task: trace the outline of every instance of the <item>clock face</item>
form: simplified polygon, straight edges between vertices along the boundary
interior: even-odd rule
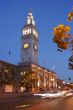
[[[31,29],[27,29],[23,30],[23,35],[26,35],[31,34]]]
[[[25,49],[29,48],[29,44],[27,43],[25,43],[24,46]]]

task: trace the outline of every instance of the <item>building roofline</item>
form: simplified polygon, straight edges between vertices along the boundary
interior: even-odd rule
[[[51,72],[52,74],[56,74],[56,72],[50,70],[36,63],[32,62],[28,63],[30,62],[21,62],[17,64],[19,65],[18,66],[24,67],[31,66],[33,65],[41,68],[42,69],[46,70],[47,72]]]
[[[3,63],[14,66],[18,66],[16,65],[3,60],[0,60],[0,63]]]

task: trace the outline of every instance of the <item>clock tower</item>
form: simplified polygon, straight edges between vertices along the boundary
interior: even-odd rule
[[[21,44],[21,63],[25,64],[26,63],[36,63],[37,65],[38,61],[38,34],[34,19],[33,14],[32,16],[32,11],[30,10],[28,14],[26,22],[22,29]]]

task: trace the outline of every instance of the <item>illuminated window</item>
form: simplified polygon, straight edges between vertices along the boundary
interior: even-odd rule
[[[23,31],[23,35],[31,34],[31,29],[26,29],[24,30]]]
[[[19,73],[22,75],[23,75],[23,72]]]
[[[20,76],[25,75],[25,71],[20,73],[22,75]]]

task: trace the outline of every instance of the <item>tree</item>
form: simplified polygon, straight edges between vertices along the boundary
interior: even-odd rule
[[[31,89],[33,88],[31,87],[35,87],[37,83],[38,79],[34,72],[30,71],[28,72],[24,73],[26,74],[21,75],[20,84],[21,86],[25,87],[25,89],[29,91]]]
[[[68,49],[68,43],[67,39],[69,38],[69,34],[68,34],[70,30],[70,27],[68,26],[66,26],[62,24],[58,25],[58,26],[54,28],[54,33],[53,31],[54,36],[53,41],[57,44],[58,48],[64,49],[64,50]]]
[[[8,66],[6,73],[6,78],[7,82],[5,83],[9,84],[13,84],[16,83],[16,68],[12,66]]]
[[[8,84],[9,85],[14,85],[16,82],[16,67],[15,67],[11,65],[6,64],[2,62],[1,64],[0,62],[0,83],[1,91],[5,86],[6,85]]]
[[[69,32],[70,30],[70,26],[66,26],[66,25],[61,24],[59,25],[58,26],[54,28],[53,34],[54,34],[53,42],[57,44],[57,47],[60,49],[56,49],[61,52],[64,50],[68,50],[69,49],[72,53],[72,55],[69,59],[69,69],[73,70],[73,34],[72,36]],[[73,20],[73,11],[68,13],[68,17],[67,21],[70,22]]]
[[[69,22],[73,20],[73,12],[69,12],[68,15],[68,19],[67,19]]]

